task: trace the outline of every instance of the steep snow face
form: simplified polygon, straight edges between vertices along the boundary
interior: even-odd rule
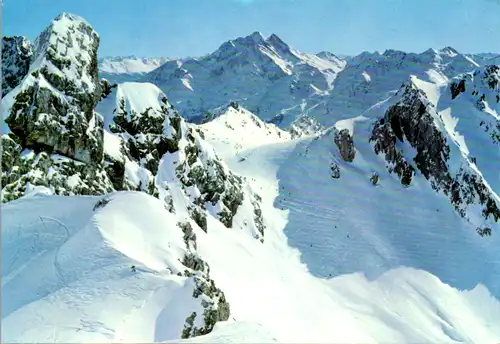
[[[299,52],[288,45],[275,35],[265,38],[257,32],[251,35],[226,42],[215,52],[199,59],[193,59],[170,61],[146,76],[144,80],[154,83],[168,93],[172,101],[184,116],[190,118],[202,118],[205,114],[232,101],[237,101],[264,120],[270,119],[280,114],[288,115],[292,118],[282,124],[288,126],[298,115],[305,113],[307,108],[314,106],[324,94],[328,93],[335,78],[345,65],[342,61],[332,61],[313,55]]]
[[[2,37],[2,45],[1,49],[2,53],[2,97],[8,93],[19,84],[28,72],[33,52],[31,44],[27,38],[22,36],[15,36],[13,37]]]
[[[246,109],[236,104],[232,104],[221,109],[214,119],[198,127],[205,133],[205,136],[214,147],[218,155],[223,159],[230,156],[239,155],[242,149],[278,142],[283,142],[291,139],[291,134],[278,128],[275,125],[266,123]],[[244,160],[243,155],[240,159]]]
[[[430,183],[433,189],[443,192],[448,197],[459,215],[476,228],[477,232],[482,235],[490,235],[492,228],[498,227],[497,222],[500,218],[498,191],[494,189],[476,166],[477,159],[469,154],[466,143],[468,141],[475,146],[479,140],[474,137],[479,123],[458,135],[449,122],[450,110],[446,109],[443,117],[417,85],[414,78],[400,90],[395,98],[396,103],[386,111],[384,117],[377,121],[370,138],[375,144],[374,149],[376,153],[385,156],[390,172],[395,171],[401,178],[401,183],[410,186],[413,174],[417,169]],[[498,151],[490,141],[489,147],[479,159],[488,161],[496,158]],[[410,152],[406,151],[405,145],[410,147]]]

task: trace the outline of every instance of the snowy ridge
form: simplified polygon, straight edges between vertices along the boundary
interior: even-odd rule
[[[176,218],[165,210],[161,201],[140,193],[110,194],[108,203],[99,203],[99,198],[63,198],[59,197],[23,199],[20,203],[30,211],[30,216],[19,217],[19,210],[15,203],[6,206],[10,215],[3,238],[16,243],[3,249],[5,257],[2,288],[5,302],[2,303],[2,340],[31,341],[35,338],[42,341],[72,342],[79,341],[161,341],[176,339],[181,336],[187,318],[193,311],[203,315],[202,302],[213,302],[206,296],[200,300],[192,296],[197,287],[197,277],[184,276],[184,271],[191,269],[182,263],[189,252]],[[38,272],[30,276],[22,272],[31,269]],[[24,236],[18,236],[19,225],[23,226]],[[192,326],[203,327],[204,323],[197,320]],[[155,323],[169,323],[168,327],[156,326]],[[157,224],[166,221],[170,226],[164,227]],[[141,218],[146,211],[148,215],[146,222]],[[131,264],[136,266],[137,272],[131,271]],[[66,202],[66,207],[56,206]],[[61,314],[60,308],[67,310]]]
[[[114,74],[126,74],[130,75],[137,74],[141,74],[150,72],[169,60],[168,58],[159,57],[147,58],[141,58],[134,56],[120,56],[118,57],[107,57],[99,58],[99,70],[101,73]]]
[[[291,139],[291,134],[278,128],[274,124],[265,123],[256,116],[242,106],[234,103],[226,107],[221,108],[208,123],[198,126],[202,131],[206,133],[205,136],[215,148],[217,153],[223,158],[234,154],[238,155],[241,149],[247,149],[254,146],[266,145],[270,143],[283,142]],[[252,138],[251,146],[248,141],[248,137]]]
[[[98,62],[98,66],[100,77],[107,79],[112,83],[116,83],[136,81],[145,74],[150,72],[159,67],[164,63],[170,60],[170,59],[162,57],[144,57],[142,58],[134,56],[118,56],[114,57],[107,57],[99,58]]]

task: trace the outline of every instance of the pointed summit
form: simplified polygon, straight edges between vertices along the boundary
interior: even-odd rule
[[[451,57],[453,57],[459,55],[458,51],[453,48],[449,46],[447,46],[443,48],[438,51],[442,54],[443,54],[447,55]]]
[[[61,21],[65,20],[72,21],[77,21],[82,22],[88,24],[85,19],[75,14],[74,14],[67,12],[62,12],[53,20],[56,21]]]
[[[280,37],[273,33],[266,39],[266,43],[267,43],[274,47],[278,53],[282,53],[289,54],[291,53],[291,49],[289,45],[283,41]]]

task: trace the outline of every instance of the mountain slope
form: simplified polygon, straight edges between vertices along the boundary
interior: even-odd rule
[[[99,198],[66,198],[54,196],[26,199],[6,205],[8,218],[2,220],[5,230],[1,236],[9,245],[2,245],[2,328],[2,340],[74,342],[112,340],[164,341],[190,335],[190,331],[211,332],[204,328],[209,322],[200,319],[212,317],[213,322],[220,317],[227,319],[229,309],[223,295],[209,278],[207,271],[190,269],[187,258],[193,256],[193,249],[182,233],[181,217],[173,215],[164,209],[162,202],[143,193],[110,194],[108,203],[99,202]],[[155,323],[164,323],[170,326],[156,326]],[[166,227],[157,225],[162,222],[168,223]],[[136,271],[131,271],[131,265],[136,266]],[[142,217],[148,212],[147,221]],[[18,235],[21,228],[24,235]]]
[[[263,119],[267,120],[280,113],[293,112],[293,118],[286,123],[291,124],[296,115],[304,113],[300,107],[303,100],[311,98],[309,106],[314,105],[318,97],[328,93],[336,76],[345,67],[345,62],[339,59],[323,59],[318,56],[299,52],[289,46],[274,34],[266,38],[256,32],[248,36],[225,42],[213,53],[198,59],[193,59],[170,61],[147,75],[144,80],[155,84],[168,93],[173,102],[186,117],[195,118],[233,101],[239,102]]]
[[[470,157],[462,152],[454,139],[458,135],[445,130],[446,119],[442,119],[421,88],[425,82],[413,78],[395,97],[357,118],[337,122],[336,126],[315,137],[281,143],[263,142],[256,147],[251,139],[236,152],[229,154],[236,142],[228,140],[229,135],[205,135],[215,147],[225,147],[227,154],[223,155],[230,168],[244,175],[251,176],[254,183],[270,190],[268,179],[277,174],[280,185],[275,206],[289,213],[285,231],[291,245],[301,251],[303,260],[314,275],[328,277],[359,271],[365,272],[369,278],[375,278],[387,270],[401,266],[410,266],[429,271],[447,283],[460,288],[471,288],[478,283],[483,283],[498,297],[500,290],[497,277],[500,273],[500,262],[496,247],[499,242],[494,230],[499,229],[494,214],[485,212],[485,200],[492,199],[491,209],[498,207],[498,196],[487,175],[476,171]],[[395,151],[386,156],[375,148],[377,140],[370,142],[382,117],[387,119],[399,106],[404,106],[402,116],[412,116],[411,107],[415,100],[414,95],[427,105],[427,119],[419,120],[435,130],[431,137],[420,136],[417,141],[405,136],[401,144],[394,135]],[[439,162],[428,155],[421,163],[412,159],[425,152],[439,147],[441,136],[450,150],[445,170],[454,178],[461,197],[458,201],[433,183],[440,183],[439,175],[425,177],[425,164]],[[480,136],[479,122],[473,126],[466,123],[462,134],[471,147]],[[497,149],[491,139],[481,155],[477,155],[477,161],[496,161]],[[442,101],[452,97],[448,87],[444,86]],[[405,181],[404,166],[410,166],[409,181]],[[476,109],[475,115],[478,122],[485,113]],[[454,108],[463,109],[464,103],[455,103]],[[201,127],[210,130],[210,125],[206,124]],[[493,229],[485,234],[484,228]],[[410,124],[415,129],[420,125]]]
[[[112,191],[112,185],[103,168],[103,125],[101,116],[95,113],[94,108],[102,95],[103,86],[97,76],[97,51],[100,37],[84,19],[73,14],[63,13],[56,18],[36,39],[33,45],[33,53],[28,70],[19,75],[19,84],[2,98],[2,116],[12,132],[2,136],[2,177],[3,181],[2,202],[22,196],[25,192],[29,192],[32,186],[50,186],[55,193],[68,194],[99,194]]]
[[[190,253],[181,229],[174,224],[185,214],[172,214],[163,208],[162,202],[142,193],[116,193],[109,196],[110,201],[91,211],[100,198],[45,196],[26,197],[9,203],[2,221],[2,289],[2,340],[68,342],[97,341],[132,342],[172,340],[178,342],[179,334],[190,324],[185,317],[192,312],[202,312],[204,303],[195,297],[197,275],[176,275],[186,268],[182,257]],[[313,278],[299,262],[297,252],[288,248],[279,227],[286,220],[269,207],[264,212],[272,211],[281,221],[276,222],[267,243],[263,245],[241,232],[210,223],[212,229],[207,233],[195,229],[198,253],[210,266],[210,275],[224,291],[225,297],[231,306],[231,320],[214,327],[212,333],[186,342],[291,342],[423,342],[493,342],[499,338],[500,304],[481,286],[467,292],[461,292],[443,284],[430,274],[407,268],[393,270],[373,282],[358,274],[346,275],[327,281]],[[204,325],[195,321],[194,326]],[[135,264],[135,272],[129,268]]]

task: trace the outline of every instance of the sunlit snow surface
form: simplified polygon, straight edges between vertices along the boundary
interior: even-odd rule
[[[198,252],[210,266],[210,275],[225,294],[231,308],[230,320],[217,325],[212,333],[185,342],[224,343],[310,342],[405,343],[496,343],[500,341],[500,260],[498,235],[481,238],[456,215],[445,197],[435,192],[422,177],[415,177],[411,187],[403,189],[396,177],[388,174],[381,157],[377,157],[368,143],[355,138],[366,137],[371,121],[370,114],[338,123],[339,129],[347,128],[353,133],[357,151],[354,163],[348,164],[340,160],[331,129],[318,136],[293,140],[284,132],[257,119],[247,111],[230,109],[202,127],[205,138],[233,171],[247,177],[254,190],[262,196],[262,210],[267,227],[263,244],[238,227],[228,229],[213,217],[208,217],[208,234],[196,229]],[[30,195],[2,206],[2,342],[178,342],[187,310],[197,309],[189,279],[175,275],[186,249],[178,223],[186,220],[187,212],[181,208],[174,214],[168,212],[161,201],[139,192],[121,192],[110,194],[110,203],[94,211],[93,207],[101,197],[66,197],[46,195],[37,188]],[[331,179],[329,166],[333,160],[341,166],[341,179]],[[173,174],[165,158],[158,173],[159,179]],[[369,179],[373,171],[380,174],[379,186],[373,186]],[[235,219],[252,215],[249,208],[242,207]],[[183,204],[185,195],[173,193],[174,204]],[[138,267],[135,273],[130,270],[131,265]]]

